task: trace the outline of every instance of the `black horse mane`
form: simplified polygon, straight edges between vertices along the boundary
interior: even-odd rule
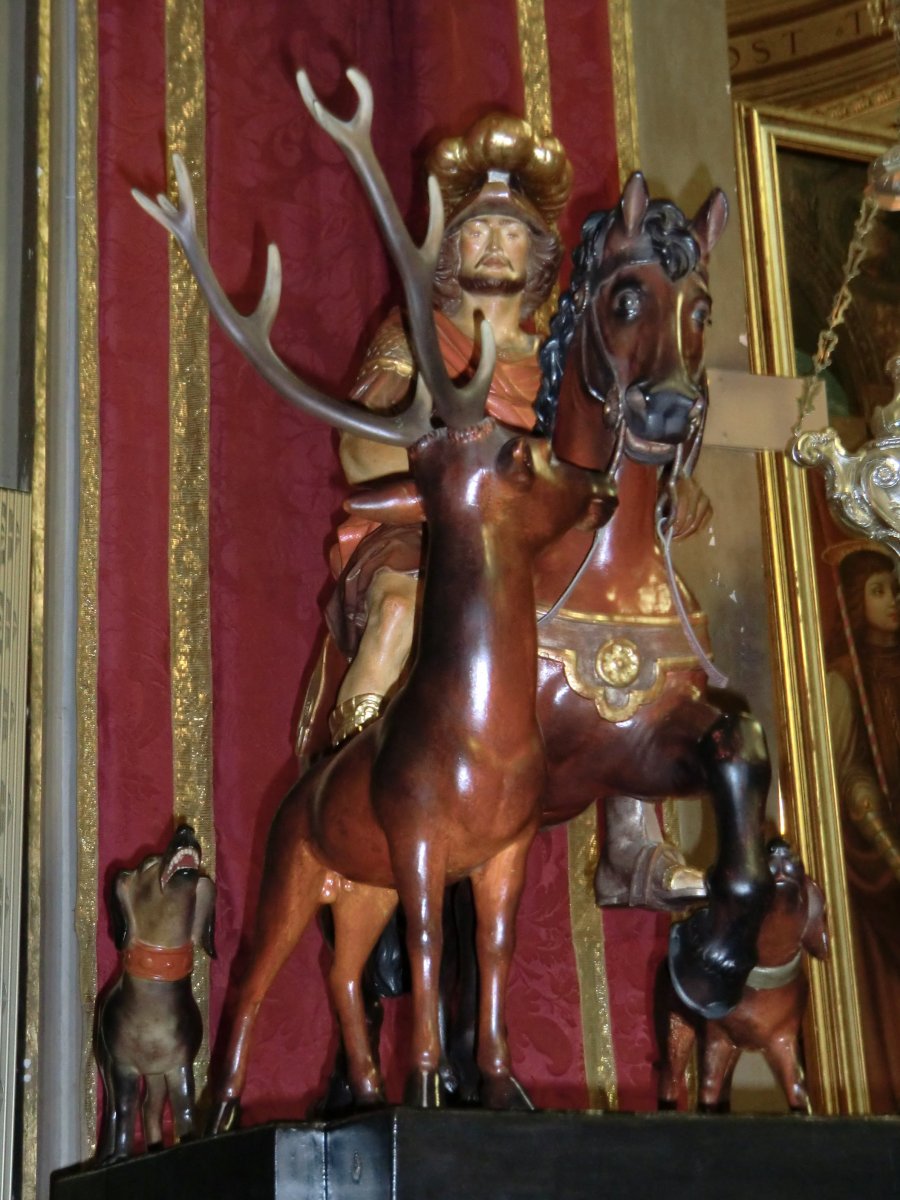
[[[535,407],[536,417],[535,433],[546,437],[552,433],[560,387],[570,345],[587,304],[579,312],[574,298],[583,286],[592,295],[601,278],[602,254],[608,232],[618,212],[618,208],[594,212],[583,223],[580,242],[572,254],[573,272],[569,286],[561,295],[557,310],[551,322],[549,334],[540,351],[541,383]],[[669,278],[674,281],[695,270],[702,253],[682,211],[669,200],[650,201],[642,225],[642,232],[648,235],[652,249]]]

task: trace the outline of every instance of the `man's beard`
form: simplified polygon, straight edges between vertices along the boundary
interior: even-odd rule
[[[525,288],[526,281],[524,276],[494,275],[475,275],[466,273],[459,276],[459,284],[463,291],[477,295],[490,295],[509,296],[521,293]]]

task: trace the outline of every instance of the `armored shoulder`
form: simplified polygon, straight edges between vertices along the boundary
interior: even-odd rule
[[[402,409],[408,401],[414,370],[413,359],[399,310],[394,309],[379,327],[369,346],[350,394],[351,399],[374,411],[385,412]]]

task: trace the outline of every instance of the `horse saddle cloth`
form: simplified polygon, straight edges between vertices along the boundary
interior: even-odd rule
[[[538,656],[562,664],[569,687],[578,694],[593,701],[601,717],[613,723],[630,719],[638,709],[656,699],[662,691],[668,674],[674,671],[701,670],[700,662],[677,615],[665,616],[582,614],[563,610],[541,623],[542,613],[538,610]],[[710,653],[706,614],[696,612],[688,616],[694,634],[706,652]],[[698,686],[697,699],[702,694]]]

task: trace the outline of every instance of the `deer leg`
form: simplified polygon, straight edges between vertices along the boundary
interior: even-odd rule
[[[700,757],[712,796],[717,824],[719,851],[717,860],[708,877],[708,904],[671,929],[669,958],[672,980],[680,999],[706,1019],[721,1019],[739,1002],[747,976],[757,960],[756,940],[772,889],[762,837],[762,821],[771,772],[764,734],[757,722],[745,715],[723,715],[699,744]]]
[[[326,901],[327,870],[313,854],[308,843],[291,828],[292,808],[285,812],[286,800],[270,832],[253,942],[248,962],[236,986],[230,1008],[231,1013],[230,1030],[225,1052],[223,1074],[213,1093],[213,1105],[208,1126],[208,1133],[225,1132],[236,1124],[239,1113],[239,1099],[245,1083],[248,1056],[255,1020],[262,1000],[320,904]]]
[[[515,944],[515,921],[524,884],[526,858],[535,831],[531,827],[527,833],[475,871],[471,877],[477,919],[476,945],[480,982],[477,1064],[481,1073],[481,1099],[486,1108],[532,1110],[533,1106],[511,1071],[505,1016],[506,987]]]
[[[352,884],[341,889],[333,904],[335,931],[335,949],[329,980],[332,999],[340,1025],[350,1082],[355,1102],[360,1105],[369,1106],[384,1102],[383,1083],[370,1040],[368,1023],[362,987],[363,970],[367,959],[398,903],[397,893],[389,889]]]
[[[162,1148],[163,1140],[162,1121],[163,1109],[166,1096],[166,1078],[161,1073],[145,1076],[145,1091],[142,1108],[142,1119],[145,1143],[148,1150]]]
[[[792,1111],[810,1115],[812,1110],[799,1053],[796,1034],[786,1034],[776,1039],[763,1049],[763,1054],[776,1079],[782,1088],[789,1106]]]
[[[394,875],[407,923],[407,947],[411,973],[413,1018],[411,1041],[411,1066],[405,1089],[404,1104],[420,1108],[437,1108],[442,1102],[440,1073],[442,1052],[440,1033],[439,991],[443,936],[442,920],[443,896],[446,880],[446,855],[420,834],[411,840],[415,852],[394,861]]]

